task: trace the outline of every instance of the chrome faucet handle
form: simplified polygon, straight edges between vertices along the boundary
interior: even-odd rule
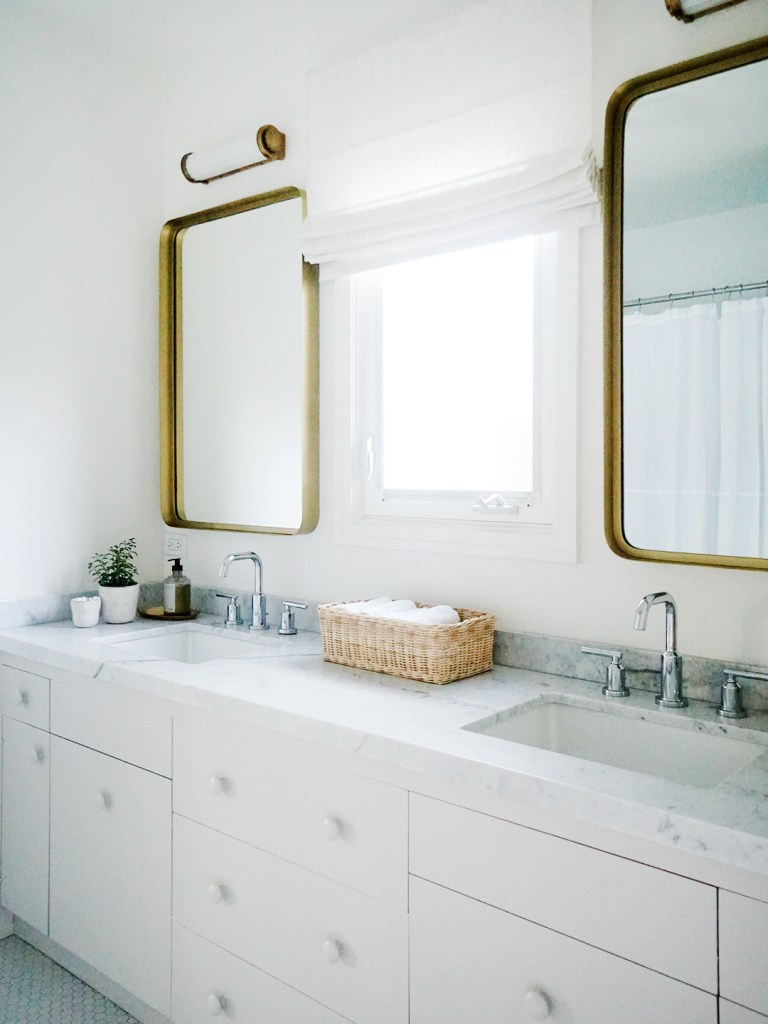
[[[612,658],[611,663],[606,668],[606,684],[602,690],[603,694],[610,697],[626,697],[630,695],[630,691],[626,684],[626,671],[621,661],[624,652],[618,650],[581,646],[582,653]]]
[[[304,603],[293,602],[286,600],[282,602],[283,608],[281,615],[281,623],[278,632],[281,635],[294,635],[298,632],[295,626],[293,610],[297,608],[300,609],[305,609],[309,606]]]
[[[728,719],[739,719],[747,717],[748,713],[743,705],[742,687],[737,681],[737,677],[741,678],[761,680],[768,680],[768,674],[757,672],[744,671],[732,668],[723,669],[726,678],[721,687],[721,705],[715,710],[718,716]]]
[[[231,627],[238,626],[243,624],[238,603],[238,595],[216,592],[216,596],[223,598],[228,600],[225,617],[225,627]]]

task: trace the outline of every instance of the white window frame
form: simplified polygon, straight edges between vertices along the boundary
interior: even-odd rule
[[[537,410],[540,417],[534,440],[541,445],[541,478],[534,482],[536,493],[531,504],[506,497],[513,510],[474,511],[470,502],[457,503],[455,495],[427,496],[388,494],[384,501],[371,468],[371,426],[380,402],[371,368],[377,352],[363,350],[362,339],[378,336],[379,311],[375,295],[361,296],[348,276],[335,281],[336,365],[337,497],[336,540],[340,543],[575,562],[577,553],[576,480],[577,448],[577,334],[578,231],[570,230],[541,236],[542,272],[538,277],[535,332],[539,341],[535,373],[539,381]]]

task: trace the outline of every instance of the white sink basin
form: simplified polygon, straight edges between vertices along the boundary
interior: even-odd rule
[[[223,659],[264,656],[270,649],[249,636],[227,635],[207,630],[203,627],[180,624],[162,627],[162,632],[154,635],[140,635],[122,634],[116,637],[100,638],[97,642],[107,644],[117,650],[127,658],[171,660],[191,664]]]
[[[690,720],[667,724],[638,717],[616,708],[579,706],[555,700],[549,700],[519,706],[467,725],[464,729],[501,739],[702,788],[711,788],[768,750],[768,745],[702,731]]]

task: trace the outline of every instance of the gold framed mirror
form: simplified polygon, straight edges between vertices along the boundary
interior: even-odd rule
[[[171,220],[163,227],[160,240],[160,377],[161,505],[164,522],[175,527],[292,534],[311,532],[318,522],[318,269],[302,260],[301,229],[305,206],[301,190],[284,188]]]
[[[768,37],[632,79],[615,91],[607,108],[604,169],[605,259],[605,525],[608,544],[618,555],[639,560],[768,569],[768,260],[765,242],[768,218]]]

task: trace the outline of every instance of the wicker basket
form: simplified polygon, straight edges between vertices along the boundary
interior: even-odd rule
[[[442,684],[488,671],[492,666],[494,616],[487,613],[457,608],[461,622],[450,625],[419,624],[396,619],[339,611],[343,604],[333,603],[318,606],[322,637],[323,656],[326,661],[419,681]]]

